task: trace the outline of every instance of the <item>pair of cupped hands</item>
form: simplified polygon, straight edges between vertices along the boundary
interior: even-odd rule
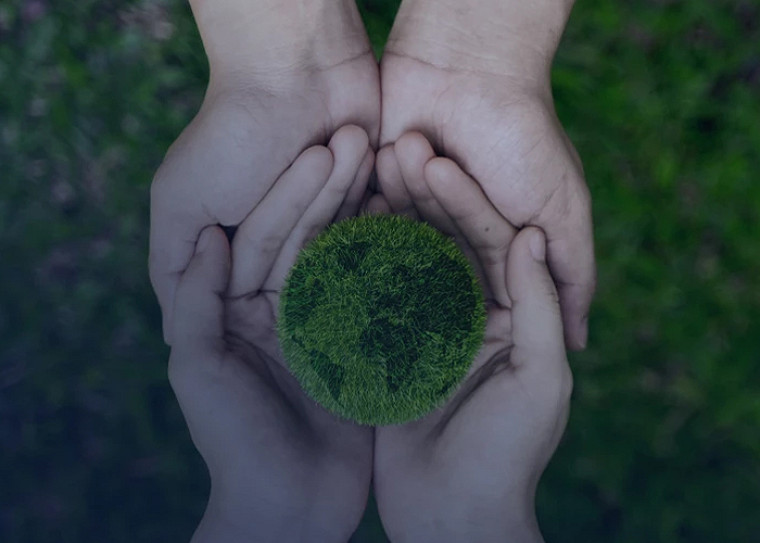
[[[436,45],[404,21],[415,20],[414,8],[402,7],[379,69],[353,2],[334,2],[342,11],[320,22],[331,27],[307,40],[310,14],[279,15],[265,25],[266,10],[247,20],[238,0],[192,3],[211,68],[210,83],[200,112],[169,150],[152,186],[150,273],[164,316],[164,335],[171,348],[168,374],[195,443],[211,476],[211,496],[194,541],[347,541],[359,524],[372,482],[383,526],[392,541],[541,541],[533,505],[537,482],[559,442],[567,421],[572,380],[564,349],[586,346],[586,316],[595,285],[589,197],[578,156],[558,123],[552,106],[548,74],[556,40],[534,61],[496,72],[488,54],[453,55],[452,40]],[[302,247],[331,223],[360,213],[397,213],[426,221],[455,240],[474,266],[485,294],[488,315],[485,342],[462,384],[443,407],[417,421],[374,429],[337,418],[307,397],[287,368],[275,331],[279,297],[287,275]],[[236,227],[231,239],[219,225]]]

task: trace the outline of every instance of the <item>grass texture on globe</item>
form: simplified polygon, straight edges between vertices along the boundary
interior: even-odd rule
[[[363,215],[331,225],[302,250],[288,276],[281,297],[278,320],[278,337],[290,370],[310,397],[335,414],[362,424],[375,426],[397,424],[415,420],[443,404],[464,377],[483,342],[486,317],[482,290],[470,263],[453,241],[427,224],[396,215]]]

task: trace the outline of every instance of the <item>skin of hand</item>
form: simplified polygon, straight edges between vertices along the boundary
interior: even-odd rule
[[[380,109],[379,70],[354,0],[190,0],[209,61],[210,80],[200,111],[171,147],[156,174],[151,189],[150,278],[162,309],[165,341],[171,345],[173,302],[179,278],[191,259],[200,231],[210,225],[237,226],[254,206],[260,202],[304,150],[313,145],[325,145],[339,127],[352,123],[365,129],[374,147],[379,133]],[[355,215],[366,196],[355,182],[344,201],[338,219]],[[374,153],[368,149],[357,178],[365,176],[374,166]]]
[[[333,220],[356,185],[365,191],[369,173],[362,170],[369,144],[365,130],[352,125],[337,130],[328,147],[314,146],[303,152],[256,205],[236,231],[230,245],[221,227],[207,226],[201,233],[188,266],[179,278],[174,306],[173,341],[169,363],[169,378],[189,428],[194,443],[208,467],[212,486],[207,509],[192,542],[346,542],[357,527],[366,506],[372,471],[373,429],[338,419],[307,397],[287,368],[276,335],[276,318],[281,290],[301,248]]]
[[[374,487],[380,515],[387,534],[394,543],[500,542],[530,543],[543,541],[535,518],[534,499],[537,482],[560,441],[567,422],[573,378],[566,357],[558,295],[546,264],[546,240],[542,230],[531,226],[518,231],[502,217],[475,181],[448,158],[438,158],[421,134],[410,134],[400,138],[395,148],[403,171],[417,172],[409,178],[402,176],[405,191],[412,196],[415,214],[455,240],[475,267],[485,295],[488,318],[484,344],[462,384],[443,407],[412,423],[375,428]],[[389,212],[392,207],[381,194],[368,201],[367,210],[371,213]],[[392,185],[391,195],[402,189]]]
[[[401,187],[398,179],[407,174],[396,161],[392,146],[406,132],[418,131],[425,135],[439,154],[453,159],[475,180],[500,214],[515,226],[536,225],[546,232],[548,243],[547,260],[559,293],[565,328],[566,345],[571,349],[583,349],[587,341],[587,316],[596,283],[590,198],[579,157],[559,123],[554,109],[550,83],[550,67],[573,2],[566,0],[525,2],[518,0],[403,0],[381,63],[382,101],[381,149],[376,160],[380,187],[394,213],[414,209],[413,196],[404,192],[392,193],[388,186]]]

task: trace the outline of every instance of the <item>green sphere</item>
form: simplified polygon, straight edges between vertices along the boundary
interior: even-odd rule
[[[483,342],[486,318],[482,290],[470,263],[454,242],[427,224],[396,215],[364,215],[331,225],[301,251],[287,278],[279,306],[278,337],[290,370],[310,397],[335,414],[362,424],[377,426],[402,423],[417,419],[443,404],[465,376]]]

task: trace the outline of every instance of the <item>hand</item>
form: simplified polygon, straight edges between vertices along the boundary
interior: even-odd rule
[[[545,261],[545,240],[542,230],[528,226],[518,233],[491,204],[477,183],[448,158],[436,158],[431,147],[419,133],[400,137],[395,149],[402,172],[415,172],[398,180],[405,186],[388,185],[388,194],[408,193],[419,217],[453,238],[474,265],[486,297],[487,321],[484,344],[462,384],[443,407],[414,423],[376,428],[375,440],[374,486],[381,519],[391,541],[425,543],[512,541],[518,543],[542,541],[533,509],[536,486],[565,429],[573,380],[566,358],[558,297]],[[377,195],[368,202],[369,212],[387,212],[392,206]]]
[[[411,175],[396,161],[392,146],[403,134],[413,130],[422,132],[440,154],[452,158],[475,179],[498,212],[514,226],[536,225],[543,229],[548,239],[548,263],[559,292],[568,348],[585,348],[587,337],[587,314],[595,287],[595,272],[590,199],[579,157],[558,121],[553,106],[549,77],[551,62],[573,2],[518,2],[511,0],[403,0],[382,61],[382,114],[381,149],[376,160],[380,186],[394,212],[404,212],[413,206],[413,194],[389,192],[388,186],[400,187],[399,178]]]
[[[371,476],[373,429],[338,419],[309,399],[289,372],[278,343],[275,325],[281,289],[300,249],[334,218],[355,185],[365,191],[369,172],[362,171],[369,144],[366,134],[356,126],[338,129],[328,148],[317,146],[305,150],[250,213],[234,234],[231,250],[224,233],[217,225],[203,229],[188,267],[179,279],[175,302],[169,375],[195,444],[207,464],[211,479],[211,494],[206,514],[194,537],[195,542],[271,541],[346,542],[358,525],[367,501]]]
[[[325,144],[339,127],[353,123],[365,129],[374,145],[378,136],[380,108],[378,67],[353,0],[263,0],[252,2],[242,0],[190,1],[209,58],[211,78],[200,112],[172,146],[154,179],[151,194],[150,277],[163,312],[165,340],[171,345],[172,305],[179,278],[189,263],[200,231],[210,225],[238,226],[252,208],[260,202],[304,150],[314,144]],[[356,182],[350,189],[336,219],[354,215],[365,196]],[[357,177],[365,176],[373,167],[374,157],[368,149]]]

